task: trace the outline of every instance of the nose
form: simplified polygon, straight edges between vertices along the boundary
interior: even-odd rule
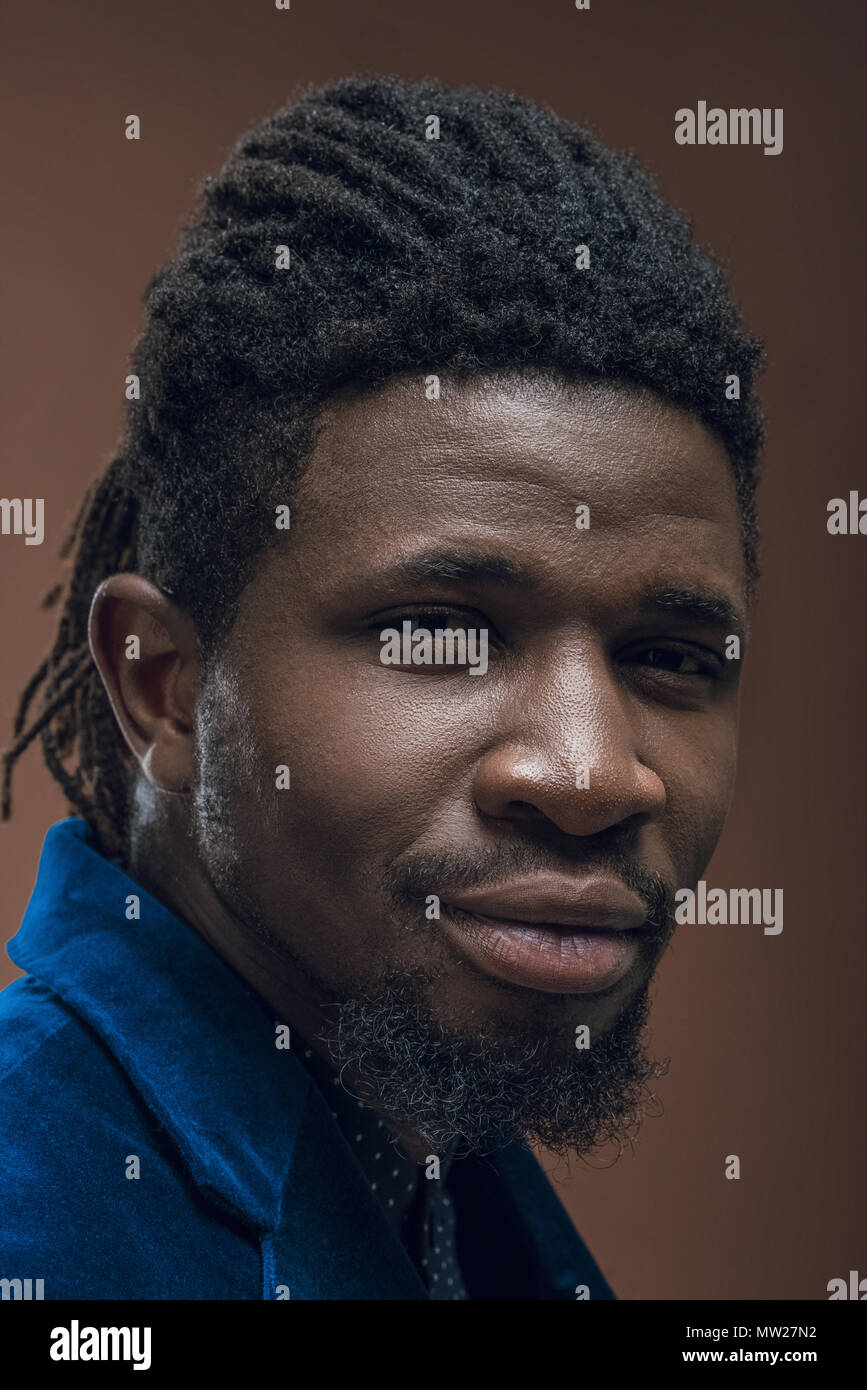
[[[660,818],[667,802],[663,778],[642,759],[640,717],[601,653],[594,657],[560,659],[556,670],[540,665],[529,680],[502,707],[499,735],[477,763],[473,784],[474,801],[481,814],[491,819],[513,821],[546,820],[572,836],[590,836],[627,823],[637,824]]]

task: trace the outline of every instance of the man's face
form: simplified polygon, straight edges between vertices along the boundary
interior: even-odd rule
[[[263,556],[202,701],[199,723],[201,784],[196,804],[201,858],[246,931],[273,946],[287,977],[318,1002],[410,1000],[421,1038],[446,1038],[453,1051],[490,1047],[502,1061],[516,1047],[555,1068],[577,1066],[576,1028],[588,1025],[591,1052],[645,998],[648,981],[670,935],[673,891],[698,880],[720,835],[734,778],[739,661],[726,659],[726,639],[744,619],[744,570],[734,483],[724,448],[701,425],[672,407],[617,387],[591,388],[499,376],[461,384],[444,380],[440,400],[427,400],[420,378],[395,380],[380,392],[332,404],[292,506],[291,528]],[[486,630],[488,657],[484,675],[464,666],[383,664],[381,633],[407,620],[417,627]],[[289,788],[274,785],[281,764],[290,768]]]

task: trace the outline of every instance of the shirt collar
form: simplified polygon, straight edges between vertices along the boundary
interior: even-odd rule
[[[404,1240],[404,1221],[419,1190],[419,1165],[408,1156],[374,1110],[360,1099],[337,1073],[296,1034],[297,1056],[319,1089],[334,1121],[338,1124],[370,1188],[398,1238]]]

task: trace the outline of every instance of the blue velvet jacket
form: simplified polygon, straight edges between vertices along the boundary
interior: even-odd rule
[[[89,844],[85,822],[73,816],[54,825],[46,836],[34,892],[8,954],[27,974],[0,993],[0,1279],[43,1280],[45,1299],[425,1299],[426,1290],[377,1202],[318,1089],[292,1052],[275,1048],[274,1022],[251,991],[202,939]],[[614,1296],[529,1149],[515,1143],[484,1159],[468,1158],[454,1164],[449,1183],[457,1211],[462,1268],[470,1298],[566,1300],[585,1284],[594,1300]],[[140,899],[140,920],[127,920],[125,903],[132,893]]]

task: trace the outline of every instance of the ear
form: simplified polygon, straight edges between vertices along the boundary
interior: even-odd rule
[[[201,669],[201,649],[193,623],[158,587],[137,574],[121,573],[102,581],[93,598],[89,618],[89,645],[120,728],[148,780],[161,791],[180,793],[193,789],[195,772],[195,713]]]

